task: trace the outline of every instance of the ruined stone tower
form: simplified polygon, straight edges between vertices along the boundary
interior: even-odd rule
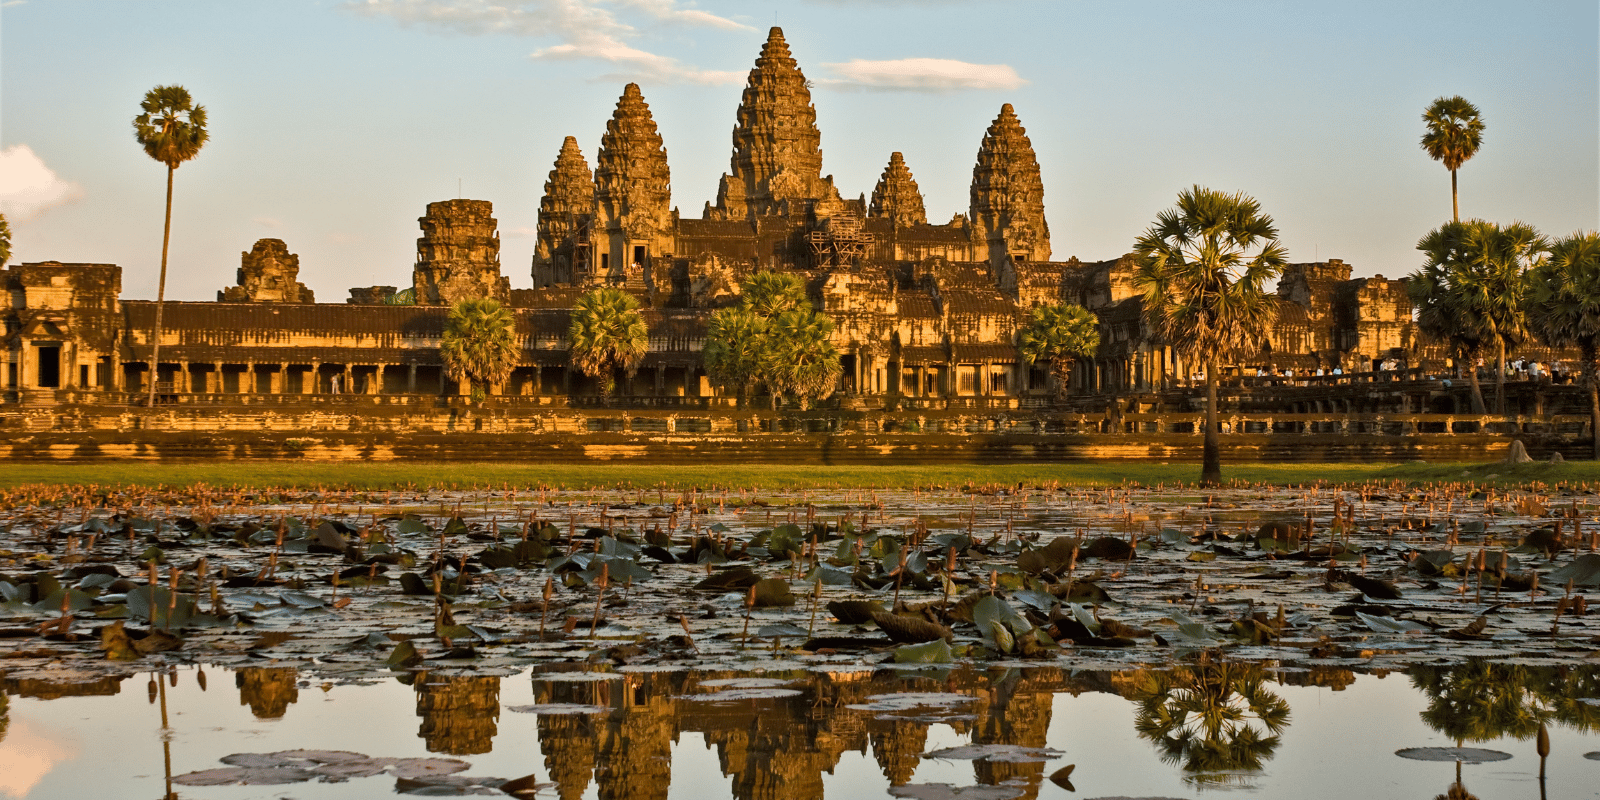
[[[733,133],[732,174],[724,174],[719,188],[716,210],[707,216],[731,219],[743,219],[772,214],[805,214],[814,201],[835,194],[830,179],[821,178],[822,155],[815,111],[805,78],[789,50],[780,28],[774,26],[746,82]]]
[[[532,267],[533,282],[536,287],[573,282],[577,273],[587,269],[589,257],[588,226],[593,218],[595,194],[594,179],[574,137],[567,136],[545,184],[538,215],[537,240]]]
[[[500,274],[500,242],[490,201],[457,199],[431,203],[427,207],[427,215],[418,219],[424,235],[417,241],[417,258],[412,277],[416,303],[422,305],[448,305],[464,299],[491,298],[504,302],[509,300],[509,281]]]
[[[970,190],[970,215],[973,226],[973,241],[977,257],[987,259],[993,268],[1000,269],[1009,261],[1048,261],[1051,253],[1048,228],[1045,220],[1042,179],[1035,152],[1010,103],[1003,105],[999,114],[987,131],[978,154]]]
[[[928,223],[922,195],[900,152],[894,152],[872,194],[868,214],[869,218],[883,218],[892,220],[896,227],[906,227]]]
[[[285,243],[279,239],[259,239],[250,251],[241,253],[241,264],[236,274],[236,285],[218,292],[217,300],[221,302],[286,303],[314,303],[314,293],[297,280],[299,267],[298,256],[289,252]]]
[[[595,174],[595,219],[589,281],[596,282],[641,282],[650,272],[651,258],[670,256],[673,252],[673,216],[670,210],[670,175],[664,143],[637,84],[627,84],[600,143]]]

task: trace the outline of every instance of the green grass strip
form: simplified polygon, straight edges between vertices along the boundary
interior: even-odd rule
[[[452,488],[546,487],[567,489],[606,488],[751,488],[765,490],[942,487],[1056,484],[1082,486],[1189,484],[1198,479],[1198,464],[1090,463],[914,466],[666,465],[599,464],[581,465],[536,465],[493,463],[286,463],[226,461],[210,463],[9,464],[0,473],[0,487],[47,485],[151,486],[183,487],[201,484],[219,487],[329,488],[375,490],[415,487]],[[1541,484],[1573,486],[1600,481],[1600,463],[1573,462],[1555,465],[1540,463],[1512,466],[1501,464],[1224,464],[1224,480],[1231,484],[1273,485],[1334,484],[1374,481],[1410,484],[1465,482],[1498,486]]]

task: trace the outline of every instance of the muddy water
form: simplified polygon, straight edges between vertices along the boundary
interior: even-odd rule
[[[0,796],[24,798],[162,797],[168,786],[181,798],[326,798],[396,796],[397,787],[428,795],[468,791],[506,797],[493,786],[520,777],[542,797],[587,798],[1169,797],[1424,798],[1444,794],[1458,776],[1477,798],[1600,797],[1600,741],[1600,711],[1584,693],[1597,684],[1594,672],[1548,667],[1497,667],[1476,663],[1446,669],[1372,675],[1333,669],[1295,671],[1233,665],[1226,672],[1197,669],[1074,672],[1051,667],[923,672],[890,669],[745,673],[598,668],[511,670],[500,676],[439,669],[383,680],[331,680],[291,668],[208,669],[203,691],[194,667],[172,668],[153,690],[149,673],[79,684],[12,681],[0,757]],[[366,778],[300,771],[304,779],[277,785],[183,785],[239,762],[256,768],[250,775],[319,767],[316,758],[348,765],[357,754],[401,766]],[[1401,748],[1456,747],[1457,739],[1502,760],[1476,764],[1402,759]],[[1534,731],[1544,721],[1552,742],[1542,785]],[[393,775],[430,758],[434,775],[402,781]],[[1202,714],[1230,714],[1230,727],[1207,732]],[[1073,795],[1051,778],[1069,766]]]

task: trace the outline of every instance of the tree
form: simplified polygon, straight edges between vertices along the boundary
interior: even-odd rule
[[[133,119],[135,138],[150,157],[167,166],[165,220],[158,286],[158,294],[152,344],[147,404],[153,406],[156,380],[159,374],[159,355],[172,214],[173,181],[175,170],[183,163],[195,158],[208,139],[205,107],[194,104],[189,93],[180,86],[158,86],[146,93],[141,105],[142,113]]]
[[[764,356],[769,320],[742,304],[734,307],[721,309],[713,313],[709,323],[702,354],[709,378],[720,386],[731,387],[736,391],[738,405],[743,407],[751,390],[760,383],[764,374]]]
[[[1080,306],[1064,304],[1048,304],[1033,307],[1027,322],[1018,335],[1019,350],[1025,362],[1030,365],[1043,360],[1051,361],[1051,374],[1057,381],[1057,396],[1065,396],[1068,389],[1072,367],[1077,359],[1089,356],[1098,348],[1100,341],[1098,322],[1094,315]]]
[[[1288,256],[1271,218],[1261,213],[1258,202],[1242,193],[1227,194],[1196,186],[1179,194],[1176,207],[1161,213],[1154,224],[1136,242],[1134,252],[1138,262],[1133,278],[1135,289],[1142,294],[1144,319],[1155,335],[1194,362],[1205,363],[1207,397],[1201,486],[1213,487],[1221,482],[1218,436],[1217,386],[1219,358],[1231,351],[1261,341],[1277,313],[1276,299],[1265,288],[1266,282],[1278,276]]]
[[[3,268],[9,261],[11,254],[11,231],[8,223],[4,215],[0,213],[0,268]]]
[[[1490,348],[1496,355],[1496,413],[1505,414],[1504,373],[1506,346],[1517,344],[1526,334],[1525,294],[1527,285],[1525,272],[1538,264],[1549,245],[1531,226],[1518,222],[1504,227],[1477,219],[1464,223],[1450,222],[1425,235],[1416,247],[1428,257],[1423,267],[1408,278],[1408,292],[1417,311],[1418,326],[1426,334],[1451,343],[1466,359],[1473,393],[1474,413],[1483,413],[1483,400],[1476,374],[1477,355]]]
[[[827,397],[837,382],[842,370],[839,353],[830,340],[835,326],[831,318],[808,307],[801,307],[782,312],[772,320],[763,355],[765,380],[773,391],[775,409],[782,395],[787,394],[796,397],[803,411],[810,401]]]
[[[803,280],[796,274],[764,270],[751,275],[742,285],[742,304],[760,316],[771,319],[788,310],[809,305]]]
[[[612,287],[598,287],[580,297],[573,309],[568,335],[570,356],[574,365],[581,372],[598,380],[602,399],[608,402],[615,387],[615,369],[623,369],[631,379],[648,348],[648,334],[646,326],[637,310],[639,306],[638,300],[623,290]]]
[[[838,351],[829,340],[835,326],[831,318],[812,309],[802,278],[794,274],[761,270],[742,282],[742,296],[739,306],[714,312],[702,352],[710,379],[724,387],[737,390],[741,406],[752,389],[763,384],[772,392],[774,409],[780,405],[783,394],[793,395],[804,409],[809,402],[829,395],[842,370]]]
[[[1481,145],[1484,126],[1478,108],[1460,96],[1437,98],[1423,113],[1426,131],[1421,140],[1421,146],[1433,160],[1442,162],[1451,174],[1453,221],[1460,222],[1457,186],[1457,173],[1460,167],[1475,154]]]
[[[1548,260],[1529,272],[1528,319],[1534,334],[1549,346],[1561,348],[1576,347],[1582,354],[1584,377],[1589,392],[1593,457],[1600,461],[1600,232],[1577,232],[1550,245]]]
[[[468,386],[472,400],[481,403],[487,397],[489,386],[504,383],[520,358],[514,335],[515,320],[512,311],[493,299],[463,299],[452,306],[440,345],[440,353],[447,373],[453,380]]]

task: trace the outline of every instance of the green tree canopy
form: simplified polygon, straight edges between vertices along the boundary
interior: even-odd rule
[[[572,362],[582,373],[598,379],[602,398],[609,399],[615,387],[614,371],[620,368],[631,378],[648,349],[648,330],[638,311],[639,301],[630,294],[615,287],[598,287],[581,296],[574,307],[568,332],[569,351]]]
[[[1457,186],[1457,173],[1460,167],[1475,154],[1481,145],[1484,126],[1478,108],[1460,96],[1437,98],[1422,114],[1426,129],[1420,144],[1431,158],[1444,164],[1451,174],[1453,221],[1460,222]]]
[[[837,382],[842,370],[838,351],[830,341],[835,326],[831,318],[808,307],[787,310],[772,319],[764,355],[766,380],[776,397],[786,394],[798,400],[803,410],[811,401],[828,396]]]
[[[158,86],[147,92],[141,104],[142,112],[133,119],[135,138],[149,156],[167,167],[166,207],[157,301],[152,342],[147,404],[154,405],[156,379],[159,374],[159,357],[165,289],[171,228],[174,173],[181,164],[196,157],[209,138],[205,107],[194,104],[190,94],[180,86]]]
[[[446,371],[453,380],[468,385],[474,402],[481,402],[487,397],[489,386],[504,383],[520,358],[514,335],[515,320],[512,311],[493,299],[463,299],[452,306],[441,340],[440,351]]]
[[[1099,346],[1100,336],[1098,321],[1093,314],[1080,306],[1068,304],[1047,304],[1033,307],[1029,319],[1019,332],[1018,347],[1024,361],[1030,365],[1040,361],[1051,361],[1051,375],[1057,380],[1056,389],[1059,395],[1065,395],[1068,388],[1072,367],[1076,360],[1093,354]]]
[[[1220,483],[1220,453],[1217,438],[1217,360],[1231,351],[1262,342],[1277,313],[1277,299],[1267,292],[1266,283],[1279,275],[1287,259],[1287,251],[1278,241],[1278,232],[1271,218],[1263,214],[1257,201],[1242,193],[1228,194],[1197,186],[1180,193],[1176,207],[1163,212],[1133,247],[1138,262],[1132,281],[1142,296],[1145,321],[1158,338],[1194,362],[1206,364],[1207,404],[1201,484],[1209,487]]]
[[[718,385],[732,388],[737,392],[739,404],[743,405],[749,392],[763,380],[769,320],[742,304],[734,307],[720,309],[712,314],[702,354],[709,378]]]
[[[753,274],[742,283],[742,304],[761,317],[771,319],[786,311],[803,306],[809,306],[804,283],[799,275],[765,270]]]
[[[1476,375],[1477,356],[1487,351],[1496,354],[1496,412],[1504,413],[1504,367],[1506,347],[1519,343],[1526,334],[1525,294],[1528,283],[1525,272],[1539,263],[1549,243],[1530,226],[1518,222],[1504,227],[1478,219],[1464,223],[1450,222],[1425,235],[1416,247],[1427,256],[1423,268],[1408,277],[1408,292],[1416,310],[1418,324],[1423,333],[1448,342],[1465,357],[1473,392],[1474,413],[1483,413],[1483,401]]]
[[[1530,271],[1528,285],[1528,320],[1535,335],[1549,346],[1560,348],[1576,347],[1580,350],[1590,403],[1593,457],[1600,461],[1600,232],[1576,232],[1551,244],[1548,259]]]
[[[795,274],[761,270],[743,281],[740,305],[713,313],[703,353],[709,377],[721,386],[738,391],[740,405],[754,388],[764,385],[772,392],[775,409],[787,393],[805,407],[809,402],[829,395],[841,374],[840,355],[830,340],[834,327],[833,319],[813,309],[802,278]]]

